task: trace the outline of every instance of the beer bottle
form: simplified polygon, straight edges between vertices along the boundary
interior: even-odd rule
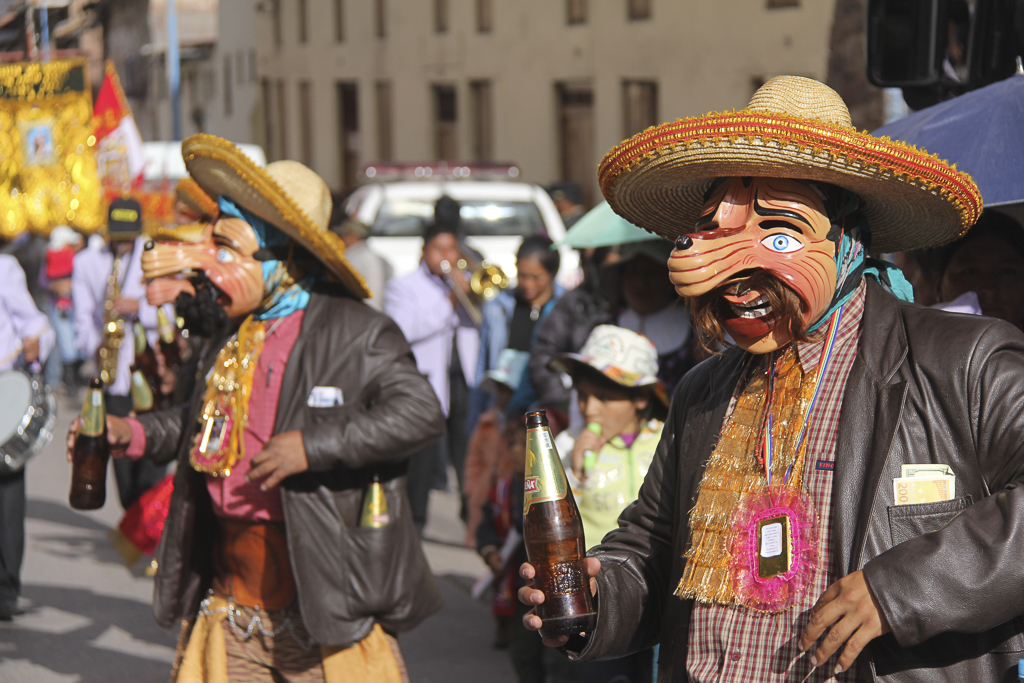
[[[98,509],[104,505],[107,462],[110,454],[109,444],[107,439],[106,418],[102,380],[97,377],[90,381],[82,411],[80,424],[75,439],[72,457],[73,469],[69,502],[72,508],[85,510]]]
[[[161,409],[161,396],[160,388],[161,380],[156,355],[149,343],[143,326],[136,320],[133,324],[133,331],[135,343],[135,360],[131,367],[133,407],[137,413]],[[141,404],[136,402],[136,374],[142,375],[149,389],[149,395],[152,399],[147,409],[145,399]]]
[[[381,528],[388,525],[390,521],[385,493],[379,480],[379,476],[375,474],[372,481],[368,487],[364,497],[360,521],[360,526],[366,528]]]
[[[591,631],[597,622],[585,563],[585,542],[581,517],[553,442],[545,411],[527,412],[527,445],[524,493],[523,531],[528,560],[536,572],[532,586],[545,594],[545,601],[536,607],[536,613],[542,619],[541,636],[548,637],[578,634]]]
[[[164,312],[163,307],[157,307],[157,329],[159,337],[159,342],[161,351],[164,357],[167,368],[171,370],[176,370],[181,364],[181,353],[177,338],[176,329]]]

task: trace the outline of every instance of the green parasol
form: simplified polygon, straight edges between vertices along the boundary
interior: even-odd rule
[[[613,212],[607,202],[601,202],[577,221],[567,233],[565,239],[556,246],[567,246],[579,249],[603,247],[633,242],[662,239],[659,235],[649,232],[630,223]]]

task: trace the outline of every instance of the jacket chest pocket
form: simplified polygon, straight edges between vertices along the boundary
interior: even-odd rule
[[[938,531],[951,521],[954,517],[973,503],[973,498],[969,495],[949,501],[898,506],[889,506],[887,510],[889,519],[891,542],[893,546],[900,544],[924,533]]]

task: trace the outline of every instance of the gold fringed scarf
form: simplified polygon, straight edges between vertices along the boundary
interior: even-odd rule
[[[710,457],[700,484],[697,502],[690,515],[691,545],[685,556],[687,562],[675,596],[710,603],[733,604],[735,600],[730,569],[730,519],[742,495],[763,488],[766,484],[763,468],[757,461],[767,395],[768,362],[763,362],[741,393],[721,433],[717,447]],[[772,467],[773,481],[781,482],[794,457],[793,453],[805,415],[815,389],[820,365],[807,374],[803,373],[794,344],[790,344],[777,362],[772,410],[774,424],[773,439],[777,445]],[[799,490],[802,485],[805,441],[791,475],[789,486]]]
[[[236,336],[221,349],[207,383],[207,390],[199,419],[200,427],[190,457],[193,468],[216,476],[227,476],[234,464],[246,457],[243,434],[248,418],[248,407],[257,362],[265,341],[265,322],[250,315],[241,325]]]

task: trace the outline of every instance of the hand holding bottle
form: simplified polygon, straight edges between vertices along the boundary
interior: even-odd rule
[[[128,422],[122,418],[114,416],[106,414],[107,437],[112,457],[121,457],[130,444],[132,436],[131,428]],[[72,456],[75,440],[81,421],[81,416],[76,416],[69,427],[66,440],[68,462],[72,461]]]
[[[534,607],[543,603],[545,598],[543,591],[535,589],[530,584],[519,589],[518,594],[519,599],[523,604]],[[596,596],[597,590],[596,577],[601,567],[601,562],[595,558],[586,558],[585,560],[591,594]],[[542,628],[542,619],[536,615],[535,609],[531,609],[523,618],[524,627],[535,632]],[[534,567],[528,563],[523,563],[519,571],[521,578],[532,581],[536,574]],[[553,638],[544,638],[543,641],[546,646],[553,647],[560,647],[567,642],[569,636],[560,636]]]

